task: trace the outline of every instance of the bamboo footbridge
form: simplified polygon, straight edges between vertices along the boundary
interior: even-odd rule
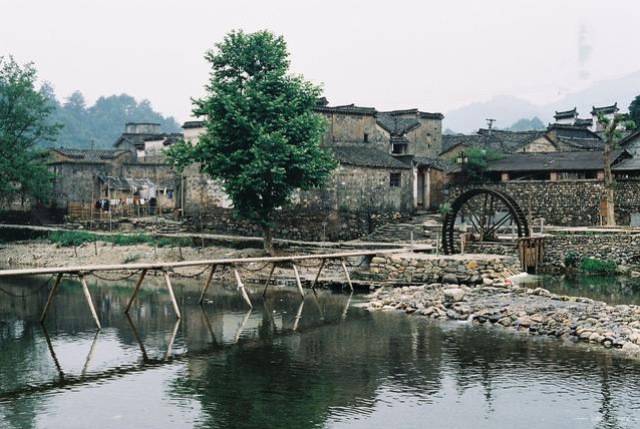
[[[42,275],[51,275],[56,277],[50,290],[39,321],[43,323],[62,278],[66,275],[78,277],[87,303],[98,330],[101,326],[87,285],[86,276],[96,272],[121,271],[140,271],[140,275],[135,285],[130,299],[124,311],[127,315],[134,302],[146,276],[149,271],[162,272],[177,319],[181,318],[180,310],[173,289],[171,281],[171,274],[176,268],[199,267],[210,270],[197,303],[202,304],[217,268],[226,266],[232,268],[238,289],[249,308],[253,307],[251,301],[238,271],[238,267],[246,264],[257,263],[264,263],[272,266],[262,295],[265,295],[277,267],[290,264],[293,270],[299,292],[304,298],[304,292],[297,264],[301,261],[320,260],[320,264],[311,287],[314,291],[327,261],[339,261],[349,287],[353,292],[353,285],[345,262],[348,257],[372,257],[376,255],[413,252],[421,249],[415,246],[410,248],[383,249],[337,253],[287,256],[239,258],[152,263],[77,266],[25,269],[0,270],[0,278],[7,277]]]

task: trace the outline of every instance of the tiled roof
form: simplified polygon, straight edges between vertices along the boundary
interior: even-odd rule
[[[51,151],[56,151],[64,156],[75,160],[93,162],[99,161],[110,160],[130,151],[124,150],[110,150],[88,149],[80,149],[58,148],[52,148]]]
[[[617,102],[612,105],[608,106],[598,107],[592,106],[592,109],[591,114],[595,116],[595,115],[600,114],[608,114],[615,113],[619,111],[619,109],[617,106]]]
[[[437,159],[432,158],[415,156],[414,159],[414,163],[418,166],[433,168],[438,170],[445,171],[447,167],[447,164]]]
[[[361,146],[338,146],[333,148],[336,158],[341,164],[368,167],[372,167],[396,169],[409,169],[411,167],[403,163],[387,153],[371,147]]]
[[[573,151],[575,152],[521,153],[513,154],[505,158],[488,163],[487,167],[487,171],[498,172],[571,171],[600,170],[604,169],[604,157],[603,152],[589,151]],[[625,151],[621,150],[613,151],[610,158],[613,164],[622,159],[631,156]]]
[[[315,111],[321,113],[327,113],[350,114],[366,116],[374,116],[378,113],[375,108],[355,106],[353,103],[349,105],[337,106],[333,107],[317,105],[312,109]]]
[[[518,132],[499,130],[494,130],[480,129],[476,135],[442,135],[443,143],[443,153],[458,145],[463,145],[467,147],[485,148],[506,153],[512,153],[534,140],[544,135],[544,131],[526,131]]]
[[[186,121],[182,126],[183,129],[196,128],[200,128],[204,126],[204,121]]]
[[[559,143],[567,145],[576,149],[591,151],[596,150],[601,150],[604,148],[604,144],[601,139],[595,138],[575,138],[562,136],[558,135],[556,139]]]
[[[401,136],[414,129],[420,126],[420,121],[415,118],[408,118],[395,116],[387,113],[379,113],[376,119],[377,124],[379,125],[393,136]]]
[[[557,119],[562,119],[573,118],[578,115],[577,114],[577,109],[575,106],[572,110],[564,111],[556,111],[554,117],[557,121]]]
[[[593,126],[593,119],[591,118],[586,119],[576,118],[574,124],[575,126],[584,127],[589,127]]]

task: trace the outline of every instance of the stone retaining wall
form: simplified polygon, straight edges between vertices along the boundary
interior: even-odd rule
[[[547,224],[562,226],[595,226],[600,224],[600,201],[604,199],[606,188],[604,182],[599,180],[574,180],[570,181],[515,181],[496,183],[481,183],[471,184],[467,186],[451,185],[449,189],[450,203],[464,190],[476,187],[484,187],[505,192],[514,198],[524,212],[528,212],[530,203],[533,218],[544,218]],[[616,222],[620,225],[630,225],[632,213],[640,212],[640,179],[617,179],[615,187]]]
[[[468,255],[441,256],[422,254],[399,254],[390,256],[384,255],[377,256],[372,259],[369,272],[372,280],[389,281],[400,283],[417,283],[421,282],[430,283],[465,284],[482,284],[489,285],[499,282],[503,282],[505,278],[521,272],[520,264],[518,259],[510,256],[484,255],[479,254]]]
[[[401,221],[409,216],[398,212],[382,212],[330,210],[299,210],[283,210],[276,213],[274,221],[273,236],[280,239],[311,241],[335,241],[350,240],[365,237],[381,225]],[[200,232],[202,227],[205,233],[250,236],[262,236],[262,229],[253,222],[235,218],[230,209],[213,208],[199,215],[189,216],[185,221],[188,230],[194,232]]]

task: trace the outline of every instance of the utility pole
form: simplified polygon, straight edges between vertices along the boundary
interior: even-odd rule
[[[488,118],[486,120],[488,128],[488,131],[485,140],[485,153],[488,151],[489,147],[489,142],[491,138],[492,131],[494,122],[496,122],[496,119]]]

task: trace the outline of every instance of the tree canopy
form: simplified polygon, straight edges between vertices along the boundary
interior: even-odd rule
[[[49,178],[44,161],[44,154],[35,149],[40,143],[53,141],[60,128],[59,124],[51,123],[49,117],[54,109],[44,95],[35,89],[36,71],[32,63],[20,65],[11,57],[0,57],[0,202],[9,203],[25,197],[33,197],[37,199],[46,199],[50,186]]]
[[[233,203],[235,213],[241,217],[254,221],[263,228],[266,249],[271,251],[271,232],[273,212],[286,205],[296,190],[305,190],[320,186],[336,165],[331,155],[319,146],[324,129],[324,118],[311,111],[321,93],[320,88],[289,72],[289,55],[284,39],[267,31],[248,34],[241,31],[235,31],[228,34],[215,50],[207,52],[206,58],[213,68],[205,97],[195,101],[194,115],[205,118],[206,130],[193,150],[186,144],[174,146],[169,152],[170,159],[179,164],[186,159],[200,163],[202,171],[220,182]]]
[[[54,123],[59,123],[63,125],[55,142],[50,142],[47,146],[59,146],[86,149],[91,147],[109,149],[120,134],[124,131],[124,127],[127,122],[155,122],[160,124],[164,132],[181,132],[180,126],[173,117],[165,117],[154,110],[148,100],[137,101],[134,97],[126,94],[102,96],[91,106],[87,106],[84,96],[80,91],[75,91],[61,103],[57,98],[50,83],[45,83],[40,90],[42,94],[46,96],[53,109],[50,120]]]
[[[630,103],[629,108],[629,119],[633,121],[635,125],[636,126],[640,126],[640,95],[639,95],[634,98],[634,100]]]

